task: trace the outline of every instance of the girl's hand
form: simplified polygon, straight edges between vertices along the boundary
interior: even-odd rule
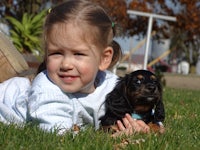
[[[117,132],[112,135],[114,137],[119,136],[124,134],[125,135],[131,135],[135,133],[148,133],[150,132],[150,128],[149,127],[146,123],[141,120],[137,120],[133,118],[128,114],[127,113],[123,119],[122,118],[123,124],[119,119],[117,122],[118,129]]]

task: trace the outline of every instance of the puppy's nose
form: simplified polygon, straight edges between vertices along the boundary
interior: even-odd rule
[[[152,92],[154,92],[156,90],[156,86],[152,84],[148,84],[147,86],[149,91]]]

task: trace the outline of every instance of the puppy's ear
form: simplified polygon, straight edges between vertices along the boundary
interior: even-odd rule
[[[157,77],[158,82],[157,83],[158,90],[160,94],[159,96],[159,100],[156,105],[154,115],[154,122],[157,123],[155,122],[159,123],[157,122],[163,122],[165,118],[165,111],[163,102],[162,97],[162,86],[159,78]]]
[[[163,122],[165,118],[165,112],[164,105],[162,100],[159,100],[157,104],[156,104],[154,116],[154,122]]]
[[[128,88],[128,84],[131,82],[130,79],[130,75],[128,74],[123,77],[119,77],[118,80],[117,85],[115,87],[116,91],[117,89],[120,94],[121,95],[125,96],[126,94],[126,89]]]
[[[106,104],[105,102],[106,110],[106,114],[103,118],[102,120],[103,124],[106,124],[106,122],[109,122],[105,120],[111,120],[109,121],[110,123],[112,119],[109,118],[114,118],[113,122],[119,119],[122,119],[126,113],[130,113],[131,110],[130,107],[127,102],[126,93],[127,84],[126,75],[125,77],[119,78],[119,79],[115,87],[112,92],[109,93],[106,98]]]
[[[125,76],[120,78],[121,87],[124,88],[128,88],[129,84],[132,82],[133,76],[130,74],[126,74]]]

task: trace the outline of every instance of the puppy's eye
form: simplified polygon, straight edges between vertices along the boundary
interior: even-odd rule
[[[137,79],[136,83],[139,85],[142,84],[143,80],[144,82],[144,77],[142,76],[138,76]]]
[[[141,80],[138,79],[136,82],[137,84],[141,84],[142,83]]]
[[[141,84],[144,80],[144,76],[142,75],[138,75],[137,78],[136,84],[137,82],[137,84]]]

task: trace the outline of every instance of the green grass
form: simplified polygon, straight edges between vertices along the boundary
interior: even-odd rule
[[[124,149],[155,150],[198,150],[200,146],[200,91],[184,90],[173,89],[169,88],[165,88],[163,96],[166,112],[166,118],[165,123],[166,129],[166,133],[162,135],[153,134],[139,134],[126,138],[129,142],[129,144],[125,145]],[[95,131],[91,128],[89,128],[85,131],[78,134],[75,138],[69,133],[63,136],[59,136],[54,133],[47,133],[38,129],[37,127],[29,126],[21,127],[17,127],[14,125],[8,125],[0,124],[0,149],[7,150],[19,149],[22,150],[66,150],[111,150],[116,148],[118,144],[122,142],[121,138],[114,139],[109,137],[109,135],[104,133],[100,131]],[[137,140],[143,138],[145,141],[138,144],[132,144]]]

